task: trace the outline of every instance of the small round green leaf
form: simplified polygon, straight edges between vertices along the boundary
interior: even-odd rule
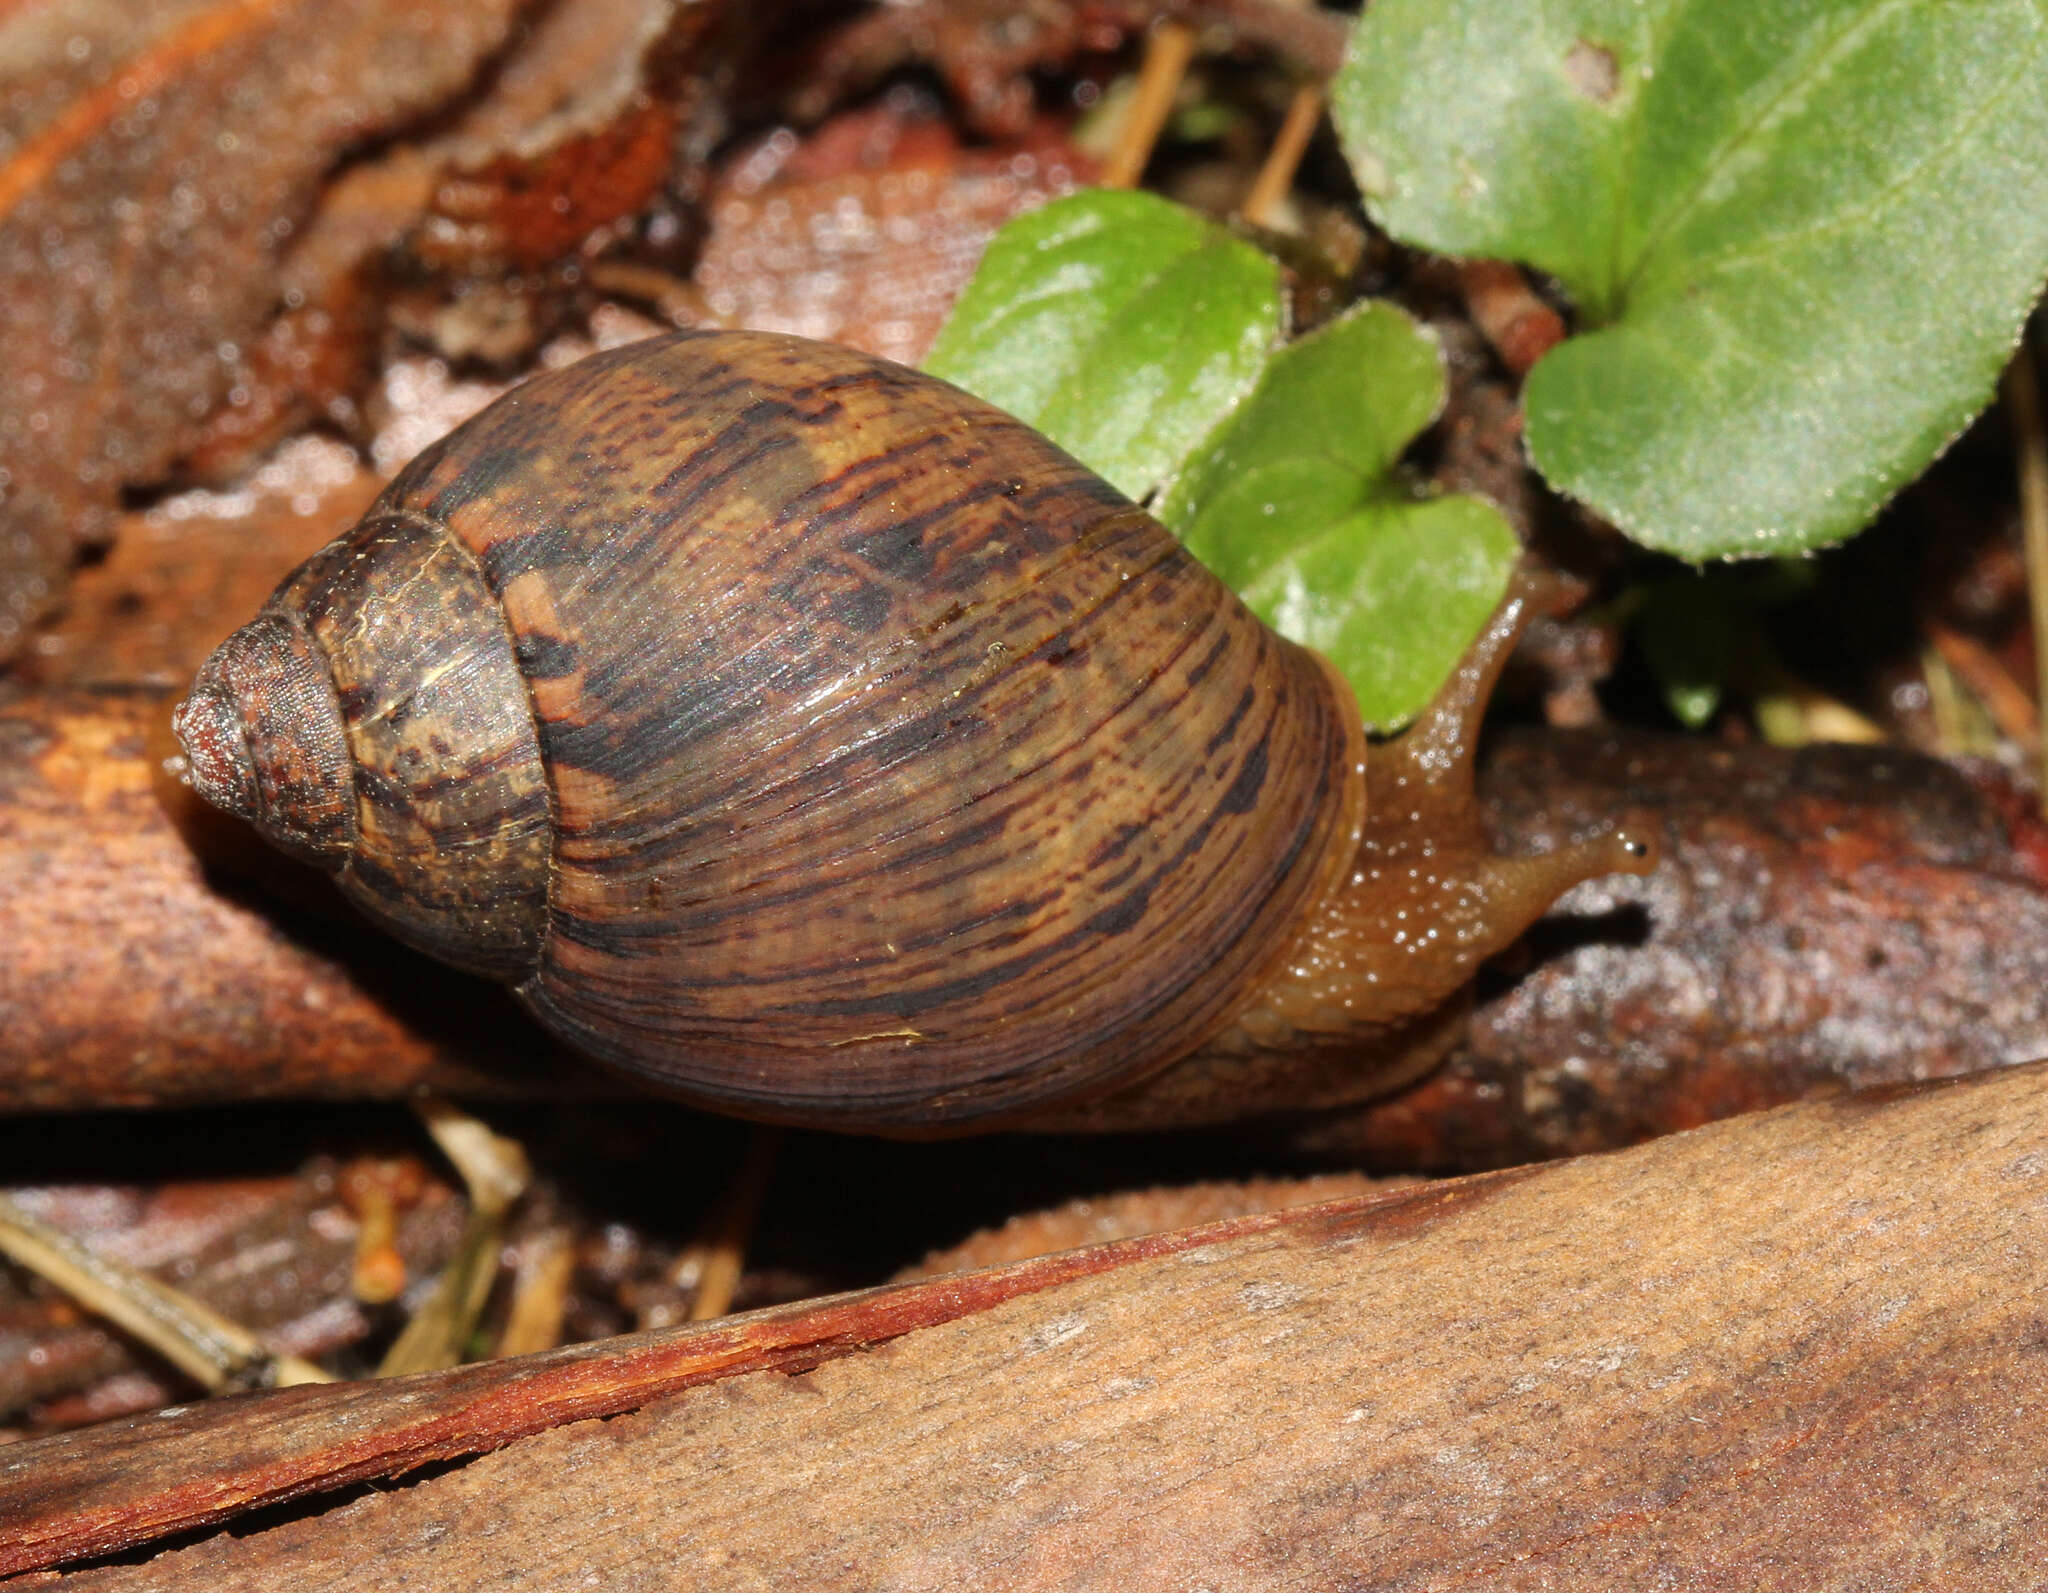
[[[1594,331],[1558,347],[1533,372],[1525,394],[1530,452],[1545,476],[1649,544],[1690,558],[1781,553],[1818,546],[1854,532],[1985,404],[2048,269],[2048,17],[2037,0],[1552,0],[1376,0],[1360,23],[1335,92],[1335,117],[1371,208],[1397,236],[1446,253],[1521,259],[1558,277]]]
[[[1190,450],[1249,391],[1282,335],[1283,302],[1277,266],[1267,255],[1191,211],[1143,192],[1092,191],[1067,197],[1011,222],[997,234],[926,361],[926,368],[1027,421],[1135,499],[1144,499],[1172,479]]]
[[[1391,304],[1370,303],[1277,354],[1256,389],[1205,443],[1158,506],[1161,517],[1201,559],[1283,634],[1321,651],[1351,680],[1367,725],[1384,730],[1404,723],[1425,705],[1500,599],[1519,551],[1514,535],[1493,507],[1471,497],[1416,499],[1395,472],[1401,453],[1443,404],[1443,375],[1436,341]]]

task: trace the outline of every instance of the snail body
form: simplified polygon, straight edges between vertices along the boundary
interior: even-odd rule
[[[776,1119],[904,1131],[948,1130],[1090,1111],[1202,1056],[1291,1058],[1268,1075],[1442,1005],[1441,972],[1407,979],[1413,948],[1376,970],[1270,982],[1372,928],[1404,886],[1363,909],[1341,905],[1370,871],[1368,808],[1384,802],[1348,690],[1316,657],[1271,632],[1149,517],[1023,424],[935,379],[837,347],[762,334],[679,334],[599,355],[521,386],[412,463],[356,527],[307,562],[204,667],[176,721],[194,787],[286,849],[329,869],[368,916],[443,961],[502,980],[571,1045],[721,1109]],[[1566,883],[1632,859],[1604,842],[1570,857],[1492,862],[1517,931]],[[1456,986],[1506,933],[1476,927]],[[1483,699],[1490,658],[1464,692]]]

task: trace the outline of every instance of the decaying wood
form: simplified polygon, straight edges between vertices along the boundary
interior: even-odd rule
[[[0,1103],[11,1109],[56,1109],[288,1095],[401,1095],[417,1087],[492,1092],[512,1088],[556,1055],[500,989],[418,962],[346,918],[328,923],[278,910],[261,886],[209,872],[166,811],[189,795],[163,779],[169,699],[161,690],[109,691],[0,698],[0,945]],[[272,867],[259,848],[237,854],[258,870]]]
[[[1483,775],[1501,833],[1517,845],[1581,831],[1632,807],[1660,815],[1665,861],[1651,880],[1612,880],[1574,893],[1480,1002],[1467,1043],[1432,1077],[1387,1101],[1290,1132],[1296,1145],[1363,1156],[1379,1167],[1471,1168],[1605,1148],[1828,1087],[1861,1087],[1996,1067],[2048,1052],[2048,893],[2039,882],[2039,849],[1963,776],[1931,760],[1864,749],[1724,750],[1681,739],[1542,737],[1505,746]],[[423,963],[349,917],[323,923],[279,904],[273,891],[203,867],[163,806],[163,691],[26,694],[0,707],[0,942],[19,949],[0,962],[0,1107],[54,1109],[303,1095],[394,1095],[416,1088],[605,1092],[621,1087],[558,1050],[497,989]],[[277,870],[265,848],[233,853],[244,865]],[[301,895],[320,882],[289,874]]]
[[[505,1446],[452,1471],[147,1560],[58,1579],[77,1588],[416,1587],[1231,1588],[2038,1587],[2048,1502],[2048,1071],[2035,1066],[1876,1099],[1807,1103],[1614,1154],[1347,1201],[661,1335],[384,1385],[285,1391],[23,1444],[0,1459],[0,1513],[14,1525],[5,1565],[18,1569],[155,1538],[289,1491],[397,1473],[433,1456]]]
[[[1442,1068],[1398,1095],[1304,1125],[1294,1143],[1383,1165],[1456,1171],[1599,1150],[1817,1092],[1963,1074],[2048,1055],[2048,901],[2039,826],[1999,776],[1977,778],[1913,753],[1847,746],[1724,748],[1694,739],[1594,733],[1505,737],[1481,775],[1492,824],[1511,845],[1580,835],[1631,809],[1655,817],[1662,830],[1662,862],[1653,877],[1602,880],[1571,893],[1492,980],[1463,1045]]]

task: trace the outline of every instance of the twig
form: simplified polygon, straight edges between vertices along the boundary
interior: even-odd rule
[[[587,279],[597,291],[643,304],[674,325],[685,328],[710,325],[731,327],[736,324],[731,316],[722,316],[713,311],[702,290],[695,283],[656,268],[626,261],[599,260],[587,267]]]
[[[2020,505],[2029,590],[2037,674],[2036,704],[2048,704],[2048,433],[2044,433],[2039,387],[2028,340],[2024,336],[2002,379],[2003,392],[2014,433]],[[2041,793],[2044,814],[2048,814],[2048,741],[2036,736],[2042,760]]]
[[[297,1356],[274,1354],[251,1332],[181,1292],[136,1269],[100,1255],[66,1233],[30,1215],[9,1197],[0,1196],[0,1253],[61,1288],[88,1309],[121,1327],[211,1392],[332,1381],[326,1372]]]
[[[1136,90],[1115,147],[1105,163],[1100,178],[1102,187],[1127,188],[1137,185],[1166,121],[1196,47],[1197,33],[1188,24],[1169,19],[1157,24],[1148,38]]]
[[[523,1246],[506,1323],[495,1348],[497,1357],[536,1353],[559,1345],[576,1263],[573,1235],[566,1227],[547,1228]]]
[[[505,1213],[526,1188],[531,1175],[525,1154],[516,1142],[492,1132],[485,1124],[443,1100],[427,1099],[414,1106],[441,1150],[462,1177],[471,1205],[459,1251],[439,1279],[433,1294],[412,1318],[379,1365],[379,1377],[457,1365],[495,1281],[500,1232]]]
[[[377,1176],[378,1168],[366,1166],[356,1169],[346,1185],[345,1197],[357,1216],[358,1225],[350,1290],[358,1301],[370,1305],[388,1304],[404,1291],[407,1269],[396,1245],[398,1226],[396,1195],[388,1179]]]
[[[1542,300],[1517,266],[1505,261],[1469,260],[1458,263],[1456,272],[1473,320],[1517,380],[1527,376],[1536,363],[1567,334],[1562,316]]]
[[[760,1204],[772,1175],[780,1144],[779,1131],[758,1127],[750,1132],[744,1158],[723,1198],[705,1236],[693,1249],[698,1253],[697,1282],[690,1301],[689,1321],[706,1321],[727,1315],[744,1269],[745,1252]]]
[[[1324,102],[1320,85],[1302,84],[1296,89],[1267,156],[1243,204],[1242,216],[1255,226],[1270,226],[1272,213],[1291,190],[1295,173],[1319,122]]]

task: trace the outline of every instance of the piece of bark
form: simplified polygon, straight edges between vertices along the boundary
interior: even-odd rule
[[[1654,876],[1605,880],[1574,890],[1507,964],[1446,1065],[1396,1095],[1301,1126],[1292,1142],[1317,1154],[1362,1158],[1375,1165],[1459,1171],[1603,1149],[1819,1092],[1957,1075],[2048,1056],[2048,908],[2038,827],[2000,776],[1981,780],[1914,754],[1865,747],[1725,748],[1693,738],[1625,736],[1612,731],[1503,737],[1482,777],[1491,823],[1516,846],[1581,836],[1631,810],[1656,817],[1663,851]]]
[[[296,1489],[382,1475],[534,1433],[456,1470],[129,1564],[57,1579],[79,1589],[525,1587],[1451,1588],[2037,1588],[2048,1496],[2048,1069],[2032,1067],[1878,1099],[1806,1104],[1613,1154],[1324,1205],[715,1325],[383,1385],[291,1390],[24,1444],[0,1455],[0,1509],[15,1527],[0,1564],[18,1570],[154,1540]]]
[[[336,158],[450,94],[504,38],[516,0],[423,6],[418,0],[373,0],[342,15],[311,0],[206,0],[148,7],[79,1],[11,8],[0,27],[0,355],[14,396],[0,430],[0,462],[7,484],[0,527],[0,659],[17,650],[31,621],[55,601],[76,548],[101,536],[122,487],[155,478],[192,440],[227,388],[233,350],[258,334],[277,301],[276,263]]]
[[[597,1090],[597,1074],[563,1058],[497,987],[421,961],[388,943],[351,914],[326,923],[279,909],[275,894],[207,869],[169,815],[169,803],[202,828],[214,821],[163,775],[170,697],[152,689],[0,696],[0,999],[0,1105],[13,1110],[50,1110],[276,1096],[396,1096],[416,1090],[503,1092],[563,1066]],[[322,880],[279,867],[251,837],[242,858],[252,871],[330,901]]]
[[[0,1538],[0,1576],[133,1545],[233,1516],[255,1507],[487,1450],[560,1424],[629,1411],[679,1390],[754,1370],[807,1370],[831,1358],[858,1354],[916,1329],[943,1324],[1142,1254],[1169,1254],[1214,1240],[1214,1229],[1190,1235],[1149,1237],[1091,1252],[1043,1258],[1009,1268],[771,1308],[700,1327],[642,1333],[537,1355],[373,1382],[337,1385],[342,1403],[302,1399],[309,1386],[272,1392],[257,1406],[232,1397],[0,1448],[0,1516],[12,1535]],[[1250,1231],[1278,1220],[1269,1214],[1225,1226]],[[160,1463],[181,1449],[176,1469]]]
[[[1720,749],[1677,738],[1561,738],[1508,744],[1482,776],[1510,844],[1581,832],[1633,807],[1659,813],[1666,856],[1655,877],[1582,887],[1530,942],[1529,967],[1507,967],[1478,1007],[1470,1038],[1435,1075],[1384,1102],[1287,1130],[1294,1145],[1391,1169],[1498,1165],[1620,1144],[1815,1090],[1968,1072],[2048,1053],[2048,897],[1993,806],[1951,769],[1913,756],[1852,749]],[[166,815],[156,770],[167,697],[122,692],[23,697],[0,711],[0,941],[25,950],[0,962],[0,1108],[65,1109],[301,1095],[394,1095],[418,1087],[603,1092],[624,1087],[562,1052],[493,988],[410,956],[356,920],[310,929],[251,888],[225,893]]]
[[[274,1107],[0,1120],[0,1164],[47,1218],[173,1281],[188,1280],[218,1309],[258,1331],[291,1320],[292,1348],[338,1375],[358,1375],[376,1359],[346,1268],[332,1265],[362,1235],[382,1169],[413,1170],[393,1198],[401,1214],[441,1201],[440,1178],[416,1188],[421,1130],[408,1112],[378,1108]],[[1219,1135],[1047,1139],[1036,1135],[921,1144],[790,1133],[750,1238],[733,1309],[752,1309],[903,1278],[906,1262],[952,1247],[951,1271],[1375,1187],[1359,1174],[1289,1181],[1247,1176],[1272,1167],[1271,1155]],[[498,1287],[476,1337],[495,1345],[516,1297],[521,1258],[569,1240],[575,1259],[559,1342],[579,1342],[687,1321],[697,1295],[703,1234],[753,1150],[757,1131],[660,1102],[488,1104],[480,1115],[527,1152],[535,1178],[501,1237]],[[24,1284],[0,1262],[0,1437],[58,1430],[195,1395],[176,1375],[126,1353],[121,1339],[39,1284]],[[427,1262],[405,1248],[383,1259],[405,1271],[409,1304],[418,1305]],[[398,1305],[370,1313],[369,1332],[385,1340],[401,1326]],[[228,1294],[208,1293],[217,1274]]]
[[[1212,1223],[1236,1217],[1384,1191],[1413,1182],[1402,1178],[1376,1178],[1360,1173],[1335,1173],[1300,1179],[1269,1179],[1158,1187],[1080,1198],[1047,1210],[1024,1213],[946,1249],[931,1253],[915,1266],[901,1270],[893,1281],[904,1282],[1009,1264],[1057,1252]]]

